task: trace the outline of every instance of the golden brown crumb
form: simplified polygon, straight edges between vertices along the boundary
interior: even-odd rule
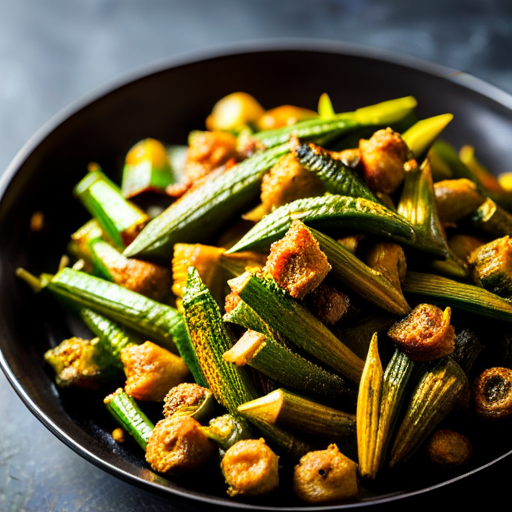
[[[239,441],[227,450],[221,462],[221,468],[228,487],[227,492],[229,496],[255,496],[269,493],[279,485],[278,462],[278,457],[265,443],[265,439],[248,439]]]
[[[201,131],[193,132],[189,140],[189,144],[185,168],[187,179],[191,184],[207,175],[213,170],[225,164],[232,159],[236,159],[237,155],[236,146],[236,137],[229,133],[218,130],[216,131]]]
[[[308,453],[301,458],[299,463],[295,468],[293,482],[293,488],[298,497],[305,502],[318,504],[339,501],[355,500],[358,496],[357,464],[340,452],[335,444],[331,444],[326,450],[314,451]]]
[[[310,118],[318,117],[318,114],[314,111],[304,108],[291,105],[282,105],[266,111],[257,121],[257,125],[260,130],[267,130],[274,129],[295,124],[299,121]]]
[[[329,284],[322,282],[319,286],[308,295],[307,300],[308,309],[323,322],[330,325],[334,325],[349,312],[350,304],[350,300],[348,296]]]
[[[174,416],[162,420],[157,423],[148,441],[146,449],[146,460],[154,470],[163,473],[169,472],[176,474],[189,473],[202,468],[210,461],[217,451],[216,446],[205,434],[199,422],[188,416]]]
[[[273,277],[279,286],[286,289],[293,297],[300,299],[313,290],[322,282],[332,268],[325,255],[320,249],[319,245],[311,233],[301,221],[294,221],[285,236],[280,240],[272,244],[265,268],[265,271]]]
[[[225,303],[225,313],[229,313],[235,309],[238,305],[240,303],[241,299],[237,291],[232,291],[226,296]]]
[[[388,331],[388,335],[395,343],[401,349],[414,361],[426,361],[439,358],[452,353],[455,347],[455,334],[453,326],[450,324],[451,314],[450,308],[446,308],[444,312],[438,307],[428,304],[420,304],[414,308],[408,316],[393,325]]]
[[[430,439],[426,447],[427,454],[430,460],[436,465],[447,468],[463,465],[473,456],[473,449],[472,444],[468,437],[458,432],[447,429],[440,429],[435,432]]]
[[[302,167],[292,154],[288,154],[281,157],[278,161],[263,178],[261,189],[261,202],[267,213],[278,207],[298,199],[323,195],[325,191],[324,187],[320,179],[313,173]]]
[[[405,178],[404,164],[407,160],[408,152],[407,146],[399,134],[390,128],[376,131],[369,140],[361,139],[359,143],[359,147],[362,167],[365,180],[373,192],[382,192],[386,194],[391,194],[398,188]]]
[[[203,403],[207,396],[205,388],[195,383],[184,382],[179,384],[171,389],[169,391],[165,397],[164,402],[164,408],[163,412],[165,417],[170,417],[180,409],[188,408],[191,409],[196,409]]]
[[[139,400],[162,401],[171,388],[186,380],[190,374],[189,370],[182,358],[151,342],[147,341],[145,343],[124,348],[121,352],[121,359],[124,365],[124,370],[127,378],[125,386],[126,393]]]
[[[128,259],[123,260],[117,258],[105,262],[112,277],[116,283],[126,288],[141,294],[158,302],[167,303],[171,297],[172,283],[172,276],[171,271],[167,268],[157,264],[135,259]]]
[[[127,438],[125,430],[121,428],[117,428],[112,431],[112,436],[114,440],[115,441],[119,443],[123,443],[125,442]]]

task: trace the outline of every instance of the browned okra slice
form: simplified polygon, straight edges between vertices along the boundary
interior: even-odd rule
[[[148,440],[146,450],[146,460],[155,471],[180,475],[185,473],[189,473],[199,470],[209,463],[218,451],[216,444],[207,436],[199,422],[189,416],[175,416],[160,420],[155,426]]]
[[[478,285],[493,293],[505,298],[510,298],[512,295],[512,241],[508,235],[507,236],[494,240],[475,249],[470,255],[468,260],[471,270],[473,281]]]
[[[279,458],[266,444],[264,438],[240,440],[227,450],[221,462],[221,470],[228,486],[227,492],[229,496],[258,496],[266,494],[274,490],[279,485]]]
[[[455,336],[454,327],[450,324],[451,316],[451,309],[447,307],[444,311],[434,305],[426,304],[420,304],[414,308],[408,316],[393,325],[388,331],[388,335],[395,343],[401,349],[414,361],[426,361],[439,358],[453,352]]]
[[[476,210],[486,199],[479,190],[477,185],[471,180],[464,178],[439,181],[434,184],[435,195],[438,214],[442,223],[447,224],[455,224]]]
[[[479,375],[473,385],[473,401],[475,410],[478,416],[483,419],[489,421],[493,421],[512,417],[512,369],[501,367],[493,367],[485,370]]]

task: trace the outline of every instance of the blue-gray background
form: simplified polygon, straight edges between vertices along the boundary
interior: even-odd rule
[[[294,37],[352,42],[399,52],[468,72],[512,93],[512,2],[505,0],[431,0],[427,2],[405,0],[84,0],[0,0],[0,175],[32,134],[61,109],[89,91],[140,67],[175,56],[231,42]],[[175,511],[196,510],[192,505],[171,502],[121,482],[83,460],[54,437],[29,412],[0,373],[0,512],[21,511],[120,511]],[[508,494],[504,476],[512,470],[512,461],[503,461],[486,471],[439,491],[392,505],[395,511],[419,505],[466,507],[477,502],[498,507]]]

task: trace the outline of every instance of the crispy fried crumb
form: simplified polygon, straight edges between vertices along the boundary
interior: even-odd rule
[[[393,325],[388,331],[388,335],[395,343],[401,349],[414,361],[426,361],[439,358],[453,352],[455,347],[455,334],[453,326],[450,324],[451,312],[450,308],[446,308],[444,312],[438,307],[428,304],[420,304],[414,308],[408,316]]]
[[[376,131],[369,140],[361,139],[359,145],[362,169],[365,180],[370,188],[375,192],[381,192],[387,194],[391,194],[398,188],[405,178],[404,164],[407,160],[408,152],[407,146],[399,134],[390,128]]]
[[[314,290],[323,280],[331,269],[329,262],[311,233],[301,221],[294,221],[285,236],[271,246],[270,254],[267,260],[265,271],[271,275],[279,286],[286,289],[294,298],[301,299],[308,293]]]

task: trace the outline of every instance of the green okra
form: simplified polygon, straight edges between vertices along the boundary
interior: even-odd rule
[[[113,393],[107,396],[104,400],[106,407],[123,429],[127,431],[134,439],[141,448],[145,451],[149,439],[154,428],[154,425],[142,411],[134,399],[120,388]]]
[[[391,313],[398,315],[405,315],[410,311],[410,307],[400,290],[395,287],[383,274],[369,267],[350,251],[341,244],[313,228],[309,228],[311,232],[319,244],[322,251],[326,256],[332,268],[329,274],[335,279],[343,283],[370,302]]]
[[[403,294],[425,302],[452,307],[488,318],[512,322],[512,302],[477,286],[463,283],[437,275],[408,271],[405,280],[402,284]]]
[[[122,368],[121,355],[121,351],[125,348],[137,344],[142,344],[145,340],[138,334],[125,328],[117,322],[113,321],[89,308],[80,308],[79,315],[86,325],[103,343],[103,347],[111,354],[113,364]]]
[[[124,253],[128,257],[145,257],[171,261],[174,243],[200,242],[215,235],[234,216],[243,212],[251,201],[258,197],[262,177],[265,172],[276,163],[278,159],[289,151],[289,144],[287,143],[269,150],[258,153],[238,164],[227,172],[209,180],[203,185],[188,192],[178,201],[174,203],[161,214],[150,221]]]
[[[362,198],[326,194],[325,196],[301,199],[292,202],[278,208],[266,216],[259,222],[239,241],[226,252],[230,253],[245,250],[267,250],[273,242],[283,237],[290,227],[294,220],[301,220],[308,226],[327,233],[334,233],[341,236],[349,230],[374,235],[402,243],[414,245],[415,235],[413,228],[410,222],[402,216],[379,204]]]
[[[303,306],[277,285],[273,280],[253,275],[247,275],[245,280],[240,286],[238,292],[243,301],[247,303],[269,326],[300,349],[305,351],[354,382],[358,383],[360,378],[364,362],[347,347],[319,320]]]
[[[416,106],[416,100],[410,96],[360,108],[352,112],[341,113],[327,119],[323,117],[303,120],[292,125],[272,130],[268,130],[256,133],[252,137],[268,148],[287,142],[293,132],[300,139],[314,140],[323,137],[341,136],[362,128],[370,126],[375,129],[395,123],[407,116]]]
[[[75,187],[73,193],[96,220],[105,234],[119,250],[123,250],[137,235],[142,228],[148,221],[148,217],[144,211],[123,197],[121,191],[100,169],[97,165],[91,165],[88,173]]]
[[[353,385],[334,373],[329,372],[280,343],[272,337],[249,329],[229,351],[224,354],[224,359],[239,366],[248,365],[266,375],[283,386],[303,392],[307,394],[332,399],[343,399],[348,403],[354,403],[356,393]]]
[[[468,388],[468,381],[466,375],[459,365],[448,356],[436,362],[434,366],[425,372],[417,385],[395,438],[391,451],[390,467],[410,458],[417,450],[436,426],[449,414],[459,399],[463,390]]]
[[[124,197],[129,198],[139,195],[145,192],[151,192],[164,193],[167,186],[177,181],[171,167],[166,149],[161,142],[151,138],[147,138],[140,141],[131,148],[127,154],[124,165],[121,186],[121,190]]]
[[[30,283],[35,290],[46,288],[61,301],[66,305],[70,305],[74,308],[85,307],[114,320],[142,335],[148,339],[174,352],[179,351],[175,346],[188,337],[185,322],[182,315],[173,307],[154,301],[118,285],[76,270],[68,268],[64,268],[55,275],[43,274],[39,280],[22,269],[17,269],[17,275]]]
[[[413,226],[416,235],[415,246],[424,252],[430,253],[439,258],[446,259],[450,256],[450,251],[446,241],[437,211],[434,189],[429,161],[426,159],[420,167],[414,166],[407,171],[403,189],[397,209],[398,213],[410,221]]]
[[[412,154],[418,160],[423,160],[432,145],[448,124],[453,118],[453,114],[443,114],[420,120],[403,133],[402,138],[406,143]]]
[[[183,299],[183,307],[188,329],[200,364],[210,388],[217,401],[236,417],[240,417],[238,410],[238,406],[257,397],[257,393],[249,375],[244,368],[236,367],[223,359],[223,354],[232,347],[233,341],[225,326],[218,306],[194,267],[190,267],[187,285]],[[294,459],[299,458],[311,449],[307,444],[293,435],[279,428],[264,421],[252,420],[251,422],[258,428],[269,441],[282,449]]]
[[[324,185],[327,192],[344,196],[361,197],[380,204],[383,204],[374,194],[355,170],[345,165],[339,160],[332,157],[326,150],[321,147],[311,143],[302,143],[293,148],[293,153],[297,161],[305,168],[318,176]]]
[[[355,438],[356,430],[356,419],[354,414],[348,413],[326,406],[282,388],[280,388],[264,396],[238,406],[238,411],[245,417],[265,421],[272,425],[279,425],[334,440]]]

